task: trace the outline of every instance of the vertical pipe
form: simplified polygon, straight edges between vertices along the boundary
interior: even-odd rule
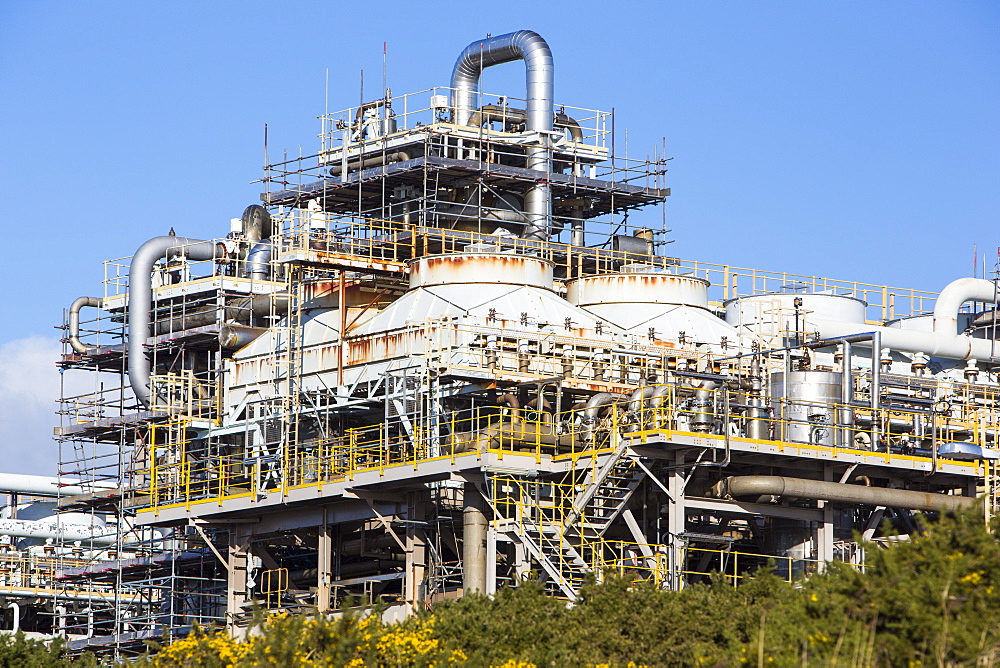
[[[486,546],[487,522],[485,512],[485,500],[473,483],[466,483],[464,487],[463,504],[463,583],[464,595],[486,592]]]
[[[54,612],[56,616],[56,632],[59,637],[65,637],[66,633],[66,614],[67,610],[65,606],[61,605],[54,606]]]
[[[572,215],[571,228],[572,226],[572,245],[580,247],[585,246],[585,225],[582,217],[583,213],[581,207],[573,207],[571,215]]]
[[[879,414],[881,386],[881,343],[882,339],[880,331],[876,330],[872,336],[872,348],[871,371],[872,375],[871,386],[872,433],[872,448],[878,451],[878,446],[880,429]]]
[[[17,633],[20,628],[20,605],[16,602],[12,601],[7,605],[13,612],[12,633]]]
[[[345,288],[345,273],[342,268],[339,273],[338,282],[338,305],[340,320],[340,328],[337,351],[338,385],[344,386],[343,359],[343,353],[347,324]]]
[[[835,440],[835,444],[844,447],[849,447],[851,443],[849,427],[852,421],[852,412],[850,406],[853,400],[852,351],[850,342],[845,340],[842,344],[842,366],[841,409],[835,413],[839,416],[837,428],[840,434],[840,438]]]

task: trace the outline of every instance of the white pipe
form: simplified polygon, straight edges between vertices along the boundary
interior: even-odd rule
[[[936,357],[964,360],[972,358],[988,360],[992,358],[991,349],[994,345],[992,341],[955,334],[909,331],[892,328],[834,321],[810,320],[810,324],[817,330],[822,338],[834,338],[872,332],[881,333],[882,344],[895,350],[914,353],[919,352]],[[854,345],[863,346],[871,342],[858,342]]]
[[[54,612],[57,617],[57,635],[65,638],[66,626],[66,616],[67,610],[66,606],[60,605],[54,606]]]
[[[967,301],[978,301],[997,304],[997,286],[991,281],[967,277],[955,280],[943,289],[935,303],[933,322],[933,332],[941,334],[949,334],[954,335],[958,333],[958,313],[962,305]]]
[[[809,324],[817,330],[822,338],[834,338],[869,332],[880,332],[882,345],[896,350],[914,353],[922,353],[936,357],[965,360],[970,359],[990,360],[994,354],[995,345],[993,341],[966,336],[958,332],[958,313],[961,305],[970,300],[997,303],[997,291],[993,282],[974,278],[962,278],[951,283],[943,289],[935,305],[932,332],[918,332],[886,327],[875,327],[861,323],[848,323],[836,321],[809,319]]]
[[[0,473],[0,492],[28,494],[36,496],[71,496],[84,494],[109,488],[83,486],[79,480],[63,481],[56,477],[5,473]]]
[[[24,538],[49,539],[55,540],[78,541],[105,544],[114,544],[116,540],[116,534],[101,534],[106,530],[104,526],[93,524],[69,524],[55,520],[20,520],[2,519],[0,523],[0,535]]]
[[[13,611],[12,633],[17,633],[19,629],[20,617],[20,607],[18,603],[11,601],[7,607]]]

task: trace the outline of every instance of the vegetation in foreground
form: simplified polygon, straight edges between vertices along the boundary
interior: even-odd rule
[[[377,617],[348,612],[338,617],[273,616],[245,644],[203,629],[140,660],[139,665],[162,667],[361,666],[649,666],[1000,666],[1000,542],[974,515],[961,515],[930,524],[924,536],[887,550],[871,548],[866,573],[839,564],[795,587],[768,573],[745,579],[736,586],[721,580],[671,593],[619,577],[585,587],[580,603],[568,609],[564,602],[544,596],[534,582],[499,592],[493,599],[477,596],[440,604],[400,624],[384,625]],[[0,646],[0,666],[93,665],[66,662],[59,647],[48,649],[24,639],[7,638]]]

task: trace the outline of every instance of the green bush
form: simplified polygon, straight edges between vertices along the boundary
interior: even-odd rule
[[[28,638],[19,630],[16,634],[0,634],[0,668],[62,668],[72,666],[76,668],[86,668],[97,665],[96,661],[92,655],[86,654],[73,660],[66,657],[65,644],[62,639],[56,639],[48,643]]]
[[[438,604],[398,625],[383,625],[376,614],[366,618],[349,612],[340,617],[274,616],[247,643],[235,642],[224,635],[200,631],[171,645],[145,662],[157,666],[421,666],[457,664],[517,668],[536,666],[921,666],[992,666],[1000,661],[1000,541],[972,513],[930,522],[924,534],[885,550],[870,545],[866,571],[834,563],[822,573],[794,586],[766,571],[733,584],[722,577],[672,593],[615,576],[600,584],[588,582],[575,606],[547,596],[535,581],[499,591],[493,598],[477,595]],[[21,653],[48,652],[57,662],[60,649],[37,649],[21,638]],[[65,665],[25,660],[6,666]]]

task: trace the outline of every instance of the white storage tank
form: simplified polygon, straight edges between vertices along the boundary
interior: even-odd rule
[[[824,321],[865,324],[867,303],[860,299],[850,296],[825,293],[772,293],[735,298],[724,302],[726,322],[741,332],[754,333],[772,337],[783,332],[794,332],[798,324],[798,331],[809,331],[816,328],[812,323]]]
[[[630,333],[646,336],[652,331],[656,338],[667,340],[684,339],[689,342],[719,344],[725,339],[732,346],[736,345],[736,331],[713,314],[708,306],[708,281],[694,276],[659,272],[640,266],[632,270],[578,279],[567,283],[567,301],[615,324]]]

